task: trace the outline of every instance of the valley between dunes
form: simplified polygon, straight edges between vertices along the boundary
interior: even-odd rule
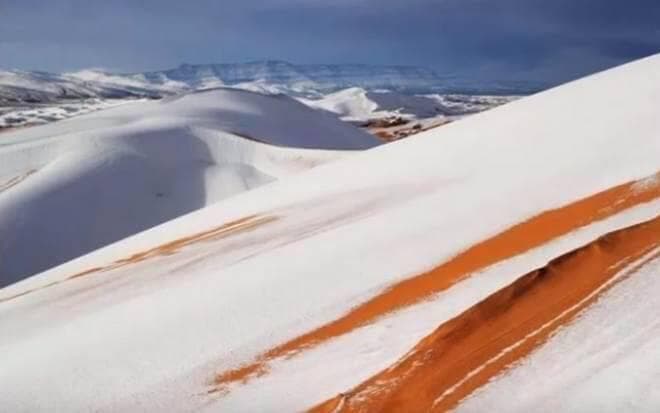
[[[226,89],[198,92],[156,102],[128,104],[44,126],[7,132],[0,141],[0,350],[0,405],[6,411],[312,411],[316,412],[429,411],[611,411],[660,409],[656,379],[660,373],[660,142],[660,54],[615,68],[386,145],[326,112],[314,110],[290,98]]]

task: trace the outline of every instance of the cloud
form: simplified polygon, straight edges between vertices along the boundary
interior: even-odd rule
[[[298,62],[358,62],[382,64],[413,64],[431,67],[441,71],[483,77],[503,77],[510,73],[524,73],[556,82],[611,65],[660,51],[660,4],[655,0],[637,0],[633,2],[606,0],[318,0],[201,0],[186,2],[178,0],[110,1],[88,0],[0,0],[0,50],[12,50],[3,54],[3,65],[56,70],[66,70],[89,66],[117,67],[127,70],[167,67],[184,62],[238,61],[265,58],[283,59]],[[498,70],[481,70],[488,67]]]

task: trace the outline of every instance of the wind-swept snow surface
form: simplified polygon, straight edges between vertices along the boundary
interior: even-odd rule
[[[316,149],[362,149],[378,144],[374,138],[325,114],[310,109],[290,98],[282,96],[267,96],[237,90],[215,90],[185,95],[158,102],[144,102],[120,107],[54,124],[3,134],[0,145],[0,285],[5,285],[135,233],[209,204],[337,157],[341,153]]]
[[[172,70],[128,74],[89,69],[76,72],[59,74],[40,72],[0,71],[0,130],[46,123],[70,117],[124,101],[140,98],[160,98],[193,91],[221,87],[228,87],[268,94],[285,94],[296,97],[310,106],[337,113],[346,120],[363,121],[401,115],[407,118],[456,117],[479,112],[510,100],[510,96],[439,94],[453,89],[448,80],[426,69],[403,66],[334,65],[294,65],[278,60],[240,64],[183,65]],[[528,89],[522,89],[519,93],[527,93]]]
[[[660,103],[660,56],[655,56],[535,95],[406,140],[356,154],[222,201],[0,290],[0,345],[4,358],[0,374],[0,404],[12,411],[56,410],[283,411],[350,411],[379,406],[407,411],[459,408],[473,409],[544,408],[543,401],[578,377],[597,377],[561,407],[578,407],[579,396],[595,398],[616,373],[628,367],[635,371],[615,405],[657,411],[657,399],[644,393],[657,374],[657,330],[646,323],[658,312],[653,300],[633,308],[623,300],[607,318],[621,327],[631,307],[635,323],[590,337],[589,311],[602,321],[592,297],[609,300],[618,279],[639,302],[656,293],[648,282],[628,283],[656,267],[653,255],[660,244],[660,123],[656,114]],[[600,362],[625,364],[599,371],[599,360],[570,363],[593,347],[607,347]],[[549,366],[561,359],[563,379],[528,370],[536,365]],[[503,399],[498,388],[531,396],[513,401]],[[560,328],[575,335],[549,337]],[[528,311],[535,316],[528,323],[520,314]],[[19,188],[40,172],[20,179]],[[488,345],[463,353],[482,341]],[[524,390],[529,376],[534,389]],[[617,338],[629,343],[615,348]],[[632,352],[635,342],[646,346]],[[596,401],[584,406],[604,406]]]
[[[486,386],[466,401],[459,411],[481,412],[494,405],[501,406],[502,410],[512,412],[547,411],[592,411],[609,412],[632,411],[657,411],[660,406],[660,395],[657,388],[657,380],[660,373],[660,327],[657,316],[660,305],[660,248],[656,248],[640,261],[618,276],[624,279],[614,286],[569,326],[562,329],[541,348],[513,369]]]
[[[442,116],[452,119],[483,111],[514,100],[519,96],[441,95],[437,94],[421,95],[399,93],[391,91],[371,91],[361,88],[354,87],[329,94],[317,99],[310,99],[300,98],[300,100],[309,106],[337,114],[344,120],[362,122],[375,119],[399,116],[409,119],[421,119]]]
[[[89,72],[80,73],[81,77],[42,72],[10,71],[0,70],[0,107],[22,104],[37,103],[45,103],[63,100],[98,98],[106,98],[111,99],[133,97],[159,97],[161,93],[177,91],[177,88],[165,89],[164,85],[154,86],[144,83],[125,80],[115,83],[111,81],[115,78],[108,77],[100,78],[91,78]]]
[[[435,94],[420,95],[399,93],[395,91],[370,91],[360,88],[349,88],[314,99],[297,98],[310,107],[336,114],[340,119],[358,125],[384,141],[393,141],[423,132],[473,114],[491,109],[519,98],[519,96],[455,95],[449,94],[445,95]]]

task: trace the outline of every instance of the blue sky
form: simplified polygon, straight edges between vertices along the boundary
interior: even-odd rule
[[[0,67],[62,71],[93,67],[122,71],[137,71],[172,67],[184,63],[233,62],[263,59],[278,59],[301,63],[359,63],[420,65],[445,73],[483,80],[513,80],[562,81],[660,51],[660,1],[656,0],[256,0],[40,0],[0,0]]]

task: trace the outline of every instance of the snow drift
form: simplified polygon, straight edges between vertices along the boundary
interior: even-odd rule
[[[599,272],[585,278],[568,262],[557,279],[563,292],[575,285],[583,317],[570,319],[562,306],[537,309],[554,328],[570,332],[547,342],[534,335],[531,357],[496,345],[465,361],[459,375],[433,376],[441,385],[411,380],[416,389],[430,388],[424,401],[442,411],[447,395],[460,394],[476,375],[484,382],[498,377],[470,400],[455,400],[451,406],[471,410],[537,410],[549,399],[557,406],[593,411],[603,407],[601,396],[614,377],[626,377],[625,391],[607,393],[608,406],[658,410],[660,403],[644,387],[660,374],[656,346],[660,334],[652,321],[659,310],[651,274],[657,273],[660,203],[660,124],[656,113],[660,102],[660,56],[650,57],[465,119],[407,140],[365,151],[225,200],[0,290],[0,345],[6,358],[0,371],[0,404],[11,410],[121,410],[298,411],[315,407],[351,412],[353,407],[387,405],[386,398],[407,373],[402,367],[431,369],[434,358],[416,359],[416,349],[429,349],[441,332],[457,331],[455,338],[473,342],[484,335],[497,344],[498,332],[472,320],[495,320],[506,331],[520,332],[506,337],[513,349],[528,345],[526,332],[536,326],[506,314],[521,286],[538,279],[535,270],[558,266],[557,257],[582,256],[600,263]],[[606,284],[608,276],[619,280],[621,289],[599,295],[599,307],[585,300]],[[525,298],[524,305],[534,310],[546,302],[542,287],[540,295]],[[575,364],[594,348],[608,350],[605,356]],[[560,365],[562,374],[548,375],[534,367]],[[561,396],[577,382],[583,387],[564,402]],[[450,328],[467,320],[474,335],[460,335],[466,330]],[[600,332],[604,313],[615,328]],[[630,336],[625,348],[611,344]],[[415,405],[402,403],[397,408],[414,410]],[[515,401],[503,396],[522,395]],[[638,343],[645,347],[629,352]]]
[[[450,118],[456,118],[483,111],[513,100],[518,96],[495,96],[445,95],[434,94],[420,95],[399,93],[392,91],[377,91],[367,90],[363,88],[354,87],[332,93],[316,99],[299,98],[299,100],[311,107],[337,114],[341,118],[347,121],[362,122],[374,119],[400,116],[411,119],[421,119],[442,116]]]
[[[0,143],[0,188],[0,284],[4,285],[165,221],[225,198],[337,157],[340,153],[326,149],[363,149],[377,144],[375,139],[327,115],[312,110],[286,96],[266,96],[237,90],[214,90],[185,95],[158,102],[136,103],[45,126],[26,129],[4,134]]]

